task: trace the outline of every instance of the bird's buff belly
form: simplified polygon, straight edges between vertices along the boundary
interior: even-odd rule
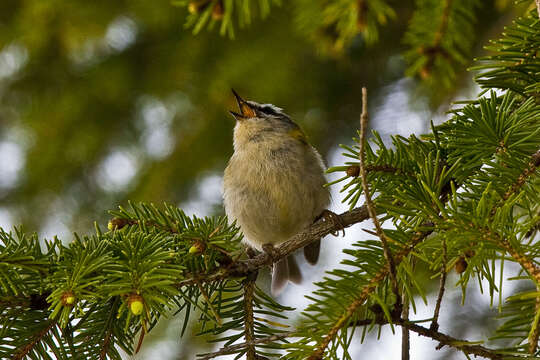
[[[273,188],[266,187],[255,192],[244,186],[241,186],[225,195],[225,204],[230,220],[236,220],[244,234],[244,241],[252,247],[261,250],[264,244],[279,245],[307,226],[313,221],[314,198],[302,192],[301,187],[280,185]]]

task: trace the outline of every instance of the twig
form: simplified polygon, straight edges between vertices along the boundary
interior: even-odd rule
[[[446,269],[447,265],[447,247],[446,240],[444,237],[442,240],[442,251],[443,251],[442,255],[441,274],[439,291],[434,312],[433,319],[429,329],[437,331],[439,327],[438,321],[440,310],[441,305],[445,289],[445,283],[447,275]]]
[[[389,267],[387,263],[362,289],[360,293],[357,297],[347,308],[312,354],[308,359],[322,359],[322,357],[328,344],[334,339],[339,330],[346,324],[348,319],[352,316],[361,305],[364,304],[368,297],[389,274]],[[397,253],[394,259],[396,264],[398,264],[420,243],[434,231],[432,229],[424,232],[416,232],[408,243],[410,245]],[[433,223],[424,223],[423,227],[432,227]]]
[[[254,320],[253,303],[254,297],[255,281],[257,277],[257,272],[253,272],[245,279],[244,284],[244,295],[245,329],[244,328],[245,333],[246,347],[246,360],[256,360],[256,351],[255,346],[253,343],[255,337],[254,330]]]
[[[496,353],[496,350],[490,349],[480,345],[471,343],[468,341],[462,339],[458,339],[435,330],[418,325],[418,322],[412,322],[399,317],[392,319],[392,323],[423,336],[439,342],[438,349],[447,346],[452,347],[469,355],[481,356],[485,358],[497,360],[504,359],[501,354]],[[362,319],[354,323],[354,326],[366,326],[374,324],[383,325],[389,324],[387,320],[383,318],[377,320],[373,319]],[[505,359],[523,359],[524,357],[506,355]]]
[[[461,339],[457,339],[443,333],[412,323],[398,320],[393,322],[404,327],[422,336],[430,338],[439,342],[441,344],[436,348],[440,349],[444,346],[449,346],[458,349],[466,354],[485,357],[490,359],[499,360],[503,359],[503,355],[497,354],[494,350],[481,346],[482,345],[471,344],[467,341]],[[506,358],[519,358],[521,357],[506,356]]]
[[[538,12],[539,20],[540,18],[540,0],[536,0],[537,14]]]
[[[215,358],[219,356],[235,353],[248,347],[249,346],[261,344],[266,344],[275,341],[295,336],[298,333],[295,331],[291,331],[280,334],[272,335],[267,337],[256,339],[249,343],[247,342],[237,344],[222,348],[216,352],[204,354],[200,357],[197,358],[197,360],[207,360]]]
[[[409,329],[403,325],[402,330],[402,360],[410,360],[410,336]],[[405,321],[409,321],[409,301],[405,292],[403,298],[403,306],[402,317]]]
[[[369,215],[373,222],[376,229],[377,234],[381,241],[383,248],[385,258],[389,266],[389,275],[392,285],[392,289],[396,297],[396,304],[399,308],[401,304],[401,299],[398,286],[395,263],[388,245],[387,239],[377,217],[370,193],[368,184],[364,150],[365,144],[366,130],[368,121],[367,98],[367,90],[364,86],[362,89],[362,111],[360,119],[360,147],[359,151],[360,171],[365,200]]]

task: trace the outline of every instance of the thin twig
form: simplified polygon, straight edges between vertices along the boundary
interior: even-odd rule
[[[368,297],[390,273],[388,264],[384,264],[386,265],[376,274],[372,278],[367,285],[363,287],[360,293],[354,301],[348,306],[344,312],[321,342],[316,348],[309,359],[322,359],[324,353],[328,345],[335,337],[340,329],[346,324],[348,320],[356,311],[360,306],[364,304]],[[434,231],[432,229],[424,232],[416,232],[408,242],[409,246],[408,246],[397,253],[394,259],[396,264],[399,264],[405,257],[409,255],[412,250],[428,236]],[[432,227],[433,223],[424,223],[422,227]]]
[[[410,336],[409,329],[403,325],[402,330],[402,360],[410,360]],[[404,291],[403,298],[403,305],[402,316],[403,320],[408,321],[409,319],[409,300],[406,293]]]
[[[539,20],[540,18],[540,0],[536,0],[537,14],[538,12]]]
[[[246,349],[246,360],[256,360],[256,351],[255,346],[253,342],[255,338],[254,329],[254,318],[253,305],[254,297],[255,283],[257,276],[257,272],[253,272],[245,279],[244,284],[244,312],[245,320],[244,324],[245,326],[244,333],[245,331]]]
[[[439,287],[439,291],[435,308],[432,322],[430,328],[432,330],[438,330],[439,326],[438,320],[442,301],[445,289],[445,283],[447,275],[446,269],[447,267],[447,247],[446,240],[444,237],[442,240],[442,254],[441,275]]]
[[[381,241],[383,248],[385,258],[389,266],[389,275],[391,282],[393,291],[397,299],[395,304],[399,307],[401,303],[396,273],[396,269],[393,257],[389,248],[386,236],[378,220],[374,205],[370,194],[365,161],[365,139],[368,120],[367,97],[367,90],[364,86],[362,89],[362,112],[360,118],[360,138],[359,161],[360,171],[366,206],[367,206],[369,215],[373,222],[376,229],[377,234]]]
[[[423,336],[439,342],[437,349],[447,346],[452,347],[463,352],[464,354],[479,356],[490,359],[497,360],[503,359],[502,355],[497,353],[496,350],[490,349],[485,347],[462,339],[458,339],[448,335],[432,329],[418,325],[418,322],[413,322],[400,318],[396,318],[391,320],[393,324],[400,326]],[[354,323],[354,326],[368,326],[373,324],[384,325],[388,324],[387,320],[383,318],[378,320],[372,319],[362,319]],[[522,359],[525,357],[506,355],[505,359]]]

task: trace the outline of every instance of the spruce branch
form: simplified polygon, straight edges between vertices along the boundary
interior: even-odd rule
[[[45,326],[31,338],[29,342],[24,346],[16,350],[15,351],[12,360],[21,360],[25,358],[36,346],[39,346],[42,340],[54,327],[58,326],[58,323],[54,320],[48,320],[48,324]]]
[[[362,288],[360,293],[349,305],[338,320],[334,324],[330,330],[323,339],[321,343],[317,345],[314,351],[309,358],[309,360],[317,360],[322,359],[325,351],[330,342],[334,339],[340,329],[346,325],[351,316],[355,313],[358,308],[364,304],[368,297],[380,284],[384,280],[389,276],[390,271],[388,263],[372,277],[368,284]],[[423,232],[417,231],[411,238],[408,246],[397,253],[394,258],[395,265],[399,265],[400,262],[413,251],[415,247],[419,244],[434,231],[432,230],[428,230]],[[423,226],[428,228],[433,226],[433,223],[424,223]]]
[[[360,137],[359,141],[360,145],[359,156],[360,171],[365,200],[369,215],[373,222],[376,229],[377,236],[380,238],[384,251],[384,255],[389,267],[389,274],[392,285],[392,290],[396,297],[396,306],[400,312],[401,306],[401,298],[398,287],[396,272],[396,268],[392,254],[389,248],[386,236],[378,220],[376,212],[370,194],[365,161],[365,152],[364,145],[366,141],[366,130],[368,121],[367,98],[367,90],[364,86],[362,89],[362,110],[360,118]]]

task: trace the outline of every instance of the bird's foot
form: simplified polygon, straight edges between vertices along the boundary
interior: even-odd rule
[[[333,234],[331,235],[338,236],[339,236],[339,232],[342,231],[343,232],[343,236],[345,236],[345,227],[339,215],[327,209],[326,209],[322,211],[320,215],[316,217],[315,222],[321,219],[325,221],[331,221],[337,229],[331,233]]]
[[[246,253],[249,259],[251,259],[257,256],[258,252],[254,249],[253,248],[248,246],[246,249]]]
[[[264,252],[270,256],[273,262],[276,262],[277,258],[278,260],[278,255],[276,251],[276,249],[273,244],[269,243],[262,245],[262,248]]]

